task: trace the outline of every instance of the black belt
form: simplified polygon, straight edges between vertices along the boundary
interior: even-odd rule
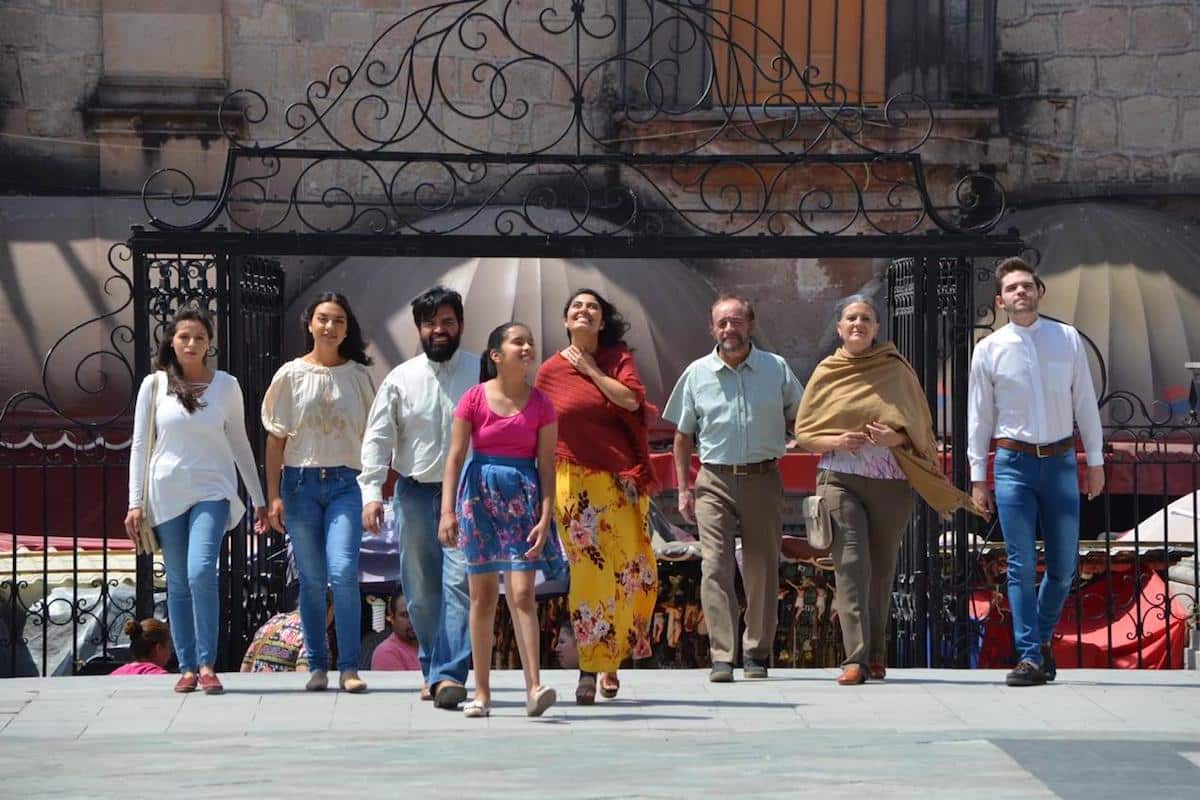
[[[711,463],[702,463],[704,468],[717,473],[729,474],[740,476],[764,474],[773,471],[777,466],[777,458],[763,461],[744,464],[735,464],[731,465]]]
[[[1048,444],[1034,444],[1006,438],[999,438],[995,440],[995,447],[1005,449],[1032,455],[1041,458],[1053,457],[1062,455],[1075,449],[1075,442],[1073,436]]]

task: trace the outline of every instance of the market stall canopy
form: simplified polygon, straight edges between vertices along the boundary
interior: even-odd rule
[[[1120,204],[1083,203],[1051,206],[1019,211],[1006,218],[1005,224],[1017,227],[1028,245],[1041,253],[1038,269],[1048,288],[1040,309],[1046,314],[1073,324],[1095,344],[1108,370],[1107,392],[1126,391],[1144,400],[1148,407],[1152,399],[1170,404],[1177,415],[1186,409],[1190,376],[1183,364],[1200,360],[1200,227],[1155,210]],[[1100,377],[1093,357],[1094,380],[1100,390]],[[996,325],[1006,322],[1002,313]],[[1107,417],[1112,418],[1114,409],[1108,409]]]
[[[529,324],[539,345],[539,360],[567,345],[562,309],[573,291],[592,287],[613,303],[631,325],[626,340],[633,350],[650,401],[661,407],[686,365],[713,346],[709,331],[709,309],[717,294],[696,271],[679,261],[635,258],[616,260],[520,258],[379,258],[351,257],[334,267],[294,300],[286,315],[290,319],[298,318],[306,304],[319,292],[338,291],[346,295],[370,342],[377,383],[395,365],[421,352],[410,308],[410,300],[437,283],[459,291],[464,297],[465,323],[462,347],[480,353],[492,328],[514,318]],[[303,350],[299,326],[288,325],[286,352],[294,354]]]

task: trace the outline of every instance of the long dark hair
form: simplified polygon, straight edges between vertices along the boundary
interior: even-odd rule
[[[163,370],[167,377],[167,394],[175,396],[188,413],[193,413],[205,405],[185,379],[171,343],[180,322],[195,321],[202,324],[211,342],[214,337],[214,325],[212,315],[205,309],[197,305],[189,304],[180,309],[170,321],[159,340],[157,352],[152,365],[155,370]],[[207,362],[207,353],[203,359]]]
[[[359,324],[345,296],[336,292],[325,292],[316,296],[304,310],[301,316],[302,327],[305,338],[305,346],[307,351],[311,352],[315,345],[314,338],[310,329],[312,318],[318,305],[328,302],[335,303],[341,307],[347,318],[347,330],[346,337],[339,346],[338,353],[340,357],[368,366],[374,362],[366,353],[366,343]]]
[[[603,325],[598,335],[598,347],[607,347],[624,343],[624,338],[629,329],[630,325],[611,303],[595,290],[590,288],[583,288],[571,293],[563,307],[563,317],[566,318],[572,302],[578,297],[585,294],[595,297],[601,308]]]
[[[498,376],[498,368],[491,358],[492,352],[500,349],[508,337],[509,331],[515,327],[522,327],[529,330],[528,326],[521,322],[513,320],[496,327],[489,335],[486,346],[480,358],[480,375],[479,382],[483,383]]]

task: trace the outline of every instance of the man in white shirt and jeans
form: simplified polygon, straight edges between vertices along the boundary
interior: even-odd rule
[[[1077,422],[1087,457],[1087,493],[1089,501],[1102,493],[1104,482],[1101,423],[1084,342],[1074,327],[1039,317],[1038,306],[1045,289],[1032,268],[1020,258],[1008,258],[996,268],[997,307],[1009,314],[1010,323],[982,340],[974,350],[970,374],[968,426],[972,495],[977,505],[998,512],[1006,546],[1008,591],[1019,662],[1006,678],[1009,686],[1037,686],[1055,678],[1056,670],[1050,643],[1075,573],[1079,538],[1079,493],[1074,431]],[[1035,586],[1038,559],[1036,539],[1040,519],[1045,549],[1045,573],[1039,588]],[[987,481],[988,454],[995,439],[994,498]]]
[[[419,660],[428,691],[422,694],[441,708],[454,709],[466,698],[465,683],[472,659],[468,624],[469,598],[464,556],[460,550],[443,548],[437,538],[442,490],[454,492],[456,487],[441,484],[455,406],[466,391],[479,381],[479,356],[458,350],[463,327],[463,306],[460,294],[439,286],[412,300],[413,316],[424,352],[394,368],[380,386],[370,411],[362,447],[362,471],[358,477],[363,499],[363,529],[377,535],[383,519],[382,490],[391,465],[401,476],[396,485],[394,504],[399,541],[402,588],[408,602],[409,615],[419,643]]]

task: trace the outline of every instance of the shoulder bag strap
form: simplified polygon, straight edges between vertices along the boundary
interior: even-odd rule
[[[156,371],[153,376],[152,387],[151,405],[148,422],[148,434],[143,467],[142,482],[142,508],[144,516],[149,514],[149,506],[148,487],[150,479],[150,463],[156,443],[156,418],[159,381],[159,372]]]

